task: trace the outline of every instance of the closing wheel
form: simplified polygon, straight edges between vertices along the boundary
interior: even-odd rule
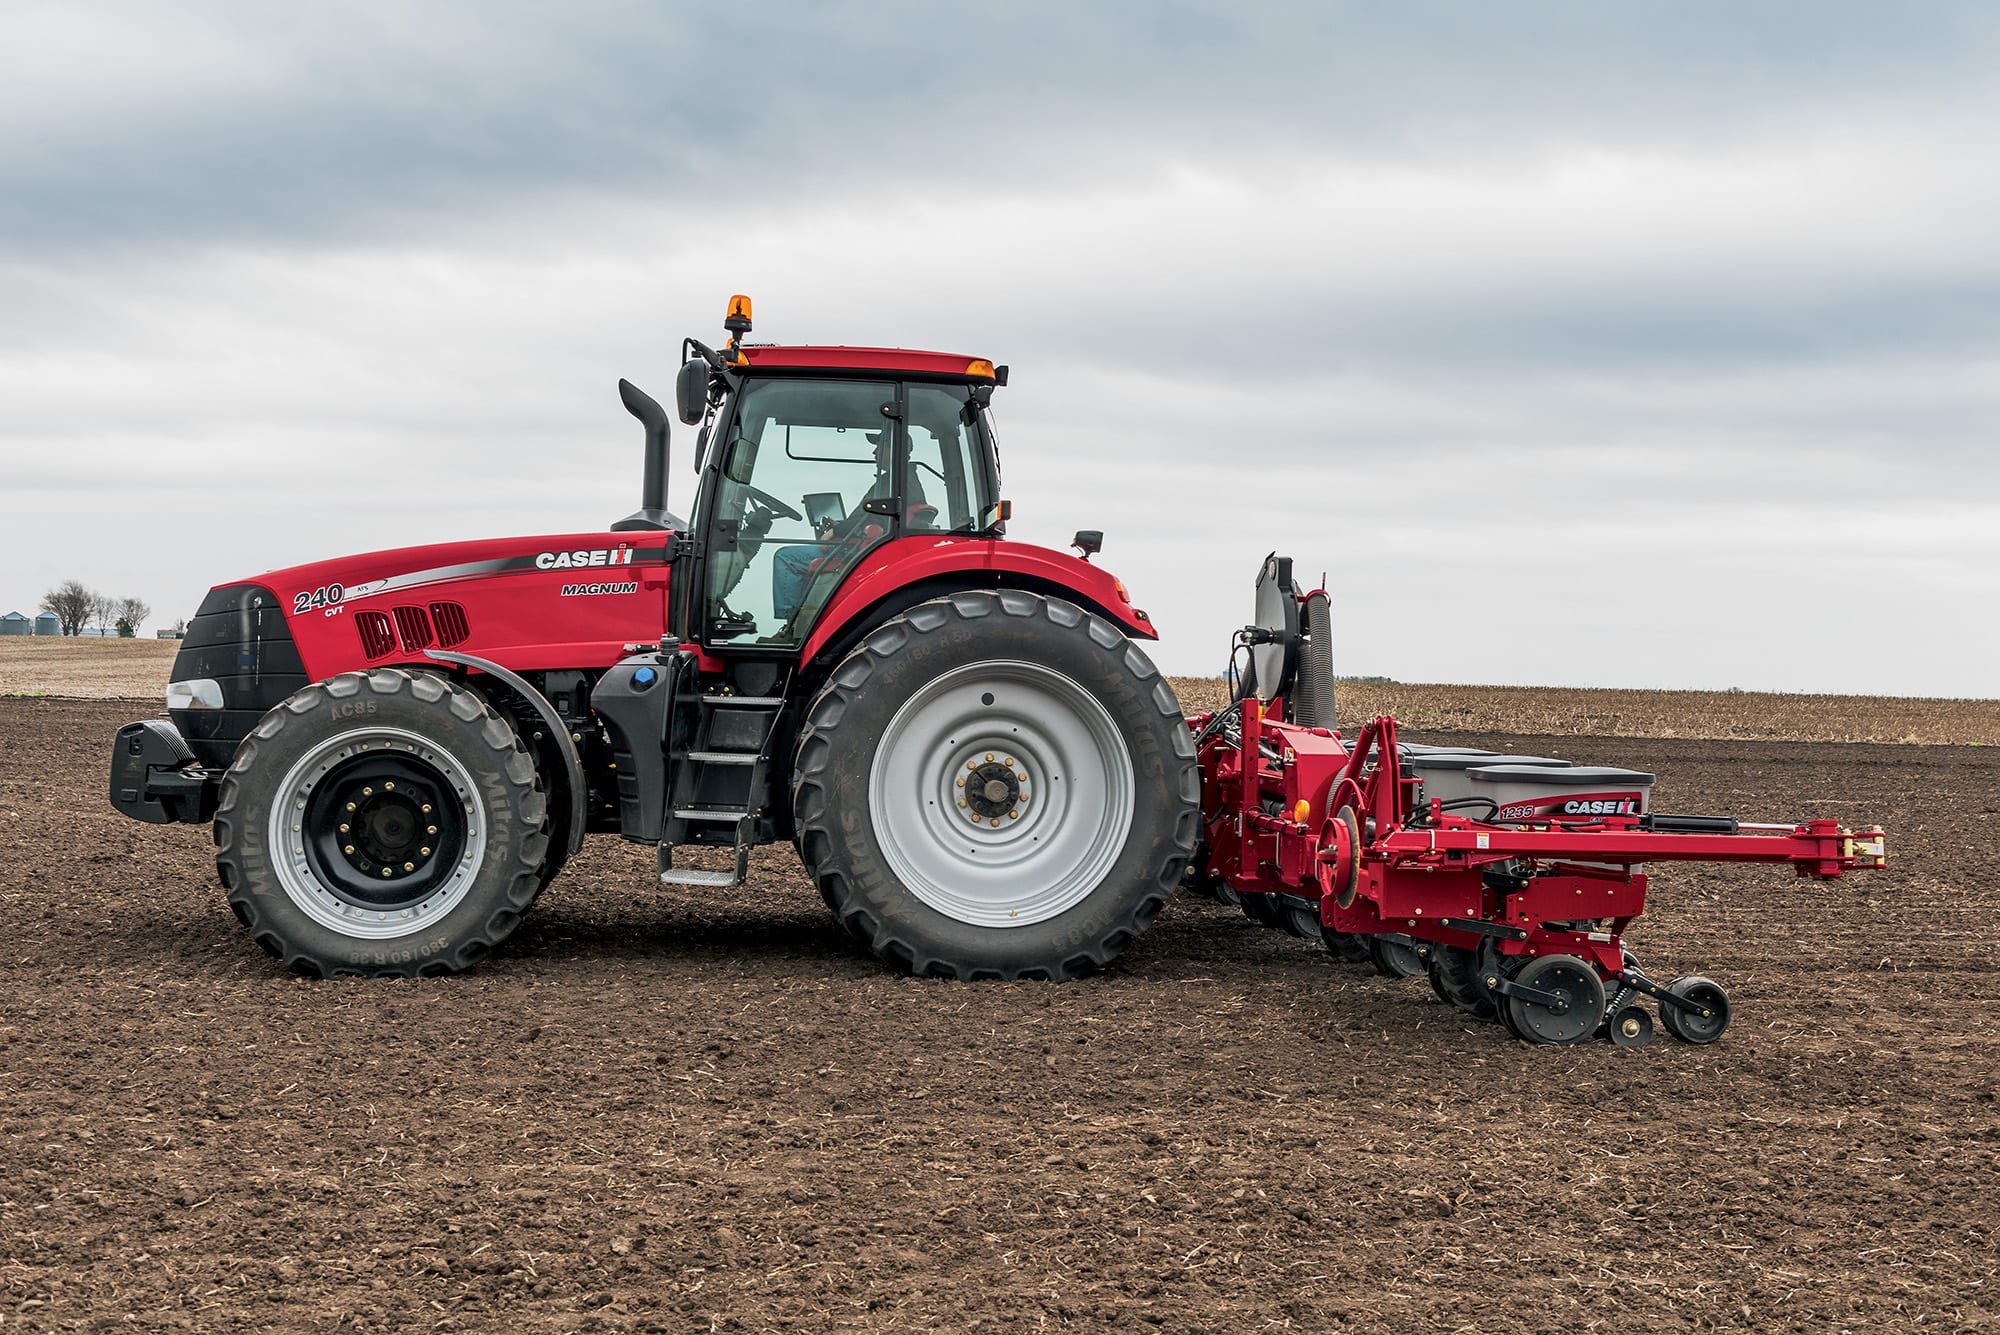
[[[1551,994],[1554,1000],[1542,1001],[1509,994],[1504,998],[1511,1029],[1528,1041],[1549,1044],[1569,1044],[1585,1040],[1597,1032],[1604,1021],[1605,994],[1601,978],[1592,965],[1574,956],[1555,955],[1536,958],[1512,975],[1512,983]]]
[[[1150,926],[1181,877],[1199,835],[1199,783],[1193,745],[1172,690],[1144,654],[1109,623],[1063,600],[1004,589],[962,592],[914,607],[872,632],[836,667],[809,712],[795,767],[794,810],[803,861],[837,918],[876,955],[914,973],[965,978],[1067,978],[1105,964]]]
[[[1317,941],[1322,939],[1324,930],[1318,912],[1287,904],[1285,908],[1286,929],[1291,935],[1307,940]]]
[[[1370,957],[1378,972],[1385,976],[1402,979],[1424,976],[1428,971],[1428,965],[1415,947],[1400,941],[1394,941],[1381,937],[1369,938]]]
[[[1614,1046],[1635,1048],[1646,1045],[1653,1035],[1654,1027],[1651,1014],[1639,1006],[1625,1006],[1607,1019],[1604,1032],[1606,1037]]]
[[[507,936],[539,892],[549,849],[547,807],[533,760],[508,722],[474,693],[430,673],[380,669],[307,686],[270,712],[239,748],[220,788],[215,824],[218,871],[236,915],[271,954],[306,972],[409,976],[452,972],[469,966]]]
[[[1700,976],[1685,976],[1668,983],[1666,990],[1671,994],[1696,1004],[1698,1010],[1685,1010],[1665,1000],[1660,1005],[1661,1023],[1673,1037],[1690,1044],[1703,1045],[1716,1041],[1726,1029],[1731,1016],[1730,1003],[1724,990],[1710,979]]]
[[[1490,993],[1483,983],[1476,954],[1470,949],[1447,944],[1438,946],[1434,952],[1431,966],[1434,988],[1456,1007],[1478,1019],[1489,1020],[1496,1018],[1497,1011]]]
[[[1330,952],[1338,959],[1346,963],[1361,964],[1373,962],[1367,938],[1358,934],[1339,931],[1329,928],[1322,928],[1322,938]]]

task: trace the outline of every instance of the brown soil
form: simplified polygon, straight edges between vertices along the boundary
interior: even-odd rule
[[[240,931],[214,884],[205,831],[127,822],[101,796],[106,742],[131,705],[0,700],[0,913],[0,1328],[262,1330],[1013,1330],[1129,1327],[1200,1330],[1972,1329],[2000,1325],[2000,1104],[1995,1104],[2000,753],[1978,749],[1686,741],[1598,742],[1573,757],[1656,769],[1668,808],[1884,821],[1893,833],[1892,870],[1828,886],[1749,869],[1662,869],[1635,947],[1657,972],[1709,972],[1733,990],[1738,1021],[1716,1047],[1532,1049],[1447,1010],[1420,984],[1377,979],[1216,905],[1180,901],[1108,976],[1068,985],[962,985],[897,978],[853,952],[783,848],[766,851],[753,886],[722,899],[648,888],[648,851],[595,839],[500,956],[460,979],[311,983],[278,973]],[[1577,743],[1482,737],[1529,751]]]

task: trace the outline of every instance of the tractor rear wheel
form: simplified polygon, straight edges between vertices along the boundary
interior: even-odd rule
[[[218,870],[233,910],[261,945],[288,965],[309,973],[410,976],[452,973],[470,966],[510,933],[543,885],[548,855],[547,806],[533,761],[512,726],[479,696],[434,674],[382,669],[342,675],[304,688],[269,713],[240,747],[222,782],[214,826]]]
[[[1173,691],[1147,657],[1111,624],[1059,598],[1004,590],[962,592],[919,605],[883,624],[840,663],[809,710],[794,772],[794,814],[804,864],[838,920],[876,955],[918,976],[1064,980],[1105,965],[1149,927],[1180,880],[1200,834],[1196,753]]]

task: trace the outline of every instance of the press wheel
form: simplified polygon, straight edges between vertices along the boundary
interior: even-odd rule
[[[1710,979],[1698,975],[1674,979],[1665,989],[1671,994],[1697,1004],[1701,1010],[1684,1010],[1666,1001],[1660,1007],[1662,1024],[1673,1037],[1690,1044],[1703,1045],[1716,1041],[1727,1027],[1731,1014],[1730,1003],[1724,990]]]

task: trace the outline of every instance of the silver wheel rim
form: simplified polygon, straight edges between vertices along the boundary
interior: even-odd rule
[[[995,661],[958,668],[926,684],[899,709],[877,744],[869,779],[869,806],[874,835],[894,875],[922,903],[962,923],[995,927],[1023,926],[1053,918],[1080,903],[1104,880],[1124,848],[1133,818],[1135,783],[1129,749],[1109,711],[1077,682],[1045,666],[1017,661]]]
[[[463,901],[483,862],[487,826],[485,808],[470,773],[450,752],[417,733],[397,728],[379,727],[345,733],[316,746],[290,768],[280,782],[270,817],[269,840],[276,876],[290,901],[313,921],[346,937],[375,940],[395,939],[426,930]],[[343,761],[383,748],[404,752],[429,765],[460,802],[466,829],[462,854],[454,871],[420,902],[388,909],[367,908],[340,896],[323,883],[308,861],[303,817],[316,784]]]

